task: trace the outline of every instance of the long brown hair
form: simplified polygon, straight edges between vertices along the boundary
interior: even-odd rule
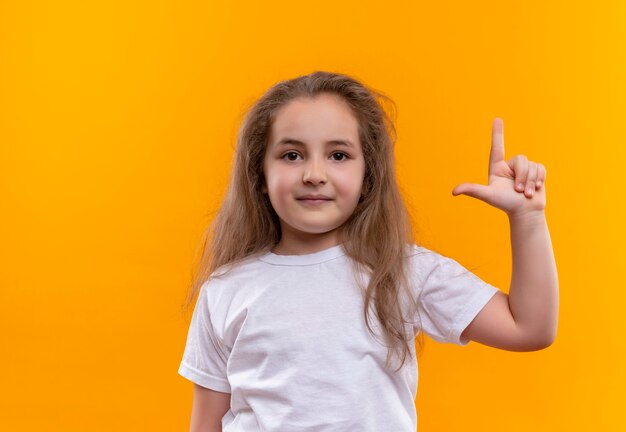
[[[279,218],[261,187],[264,183],[263,162],[270,132],[278,110],[294,99],[302,97],[314,98],[318,95],[328,93],[341,96],[347,103],[359,124],[358,131],[366,166],[361,199],[350,218],[340,228],[340,234],[346,254],[351,260],[355,275],[365,273],[371,275],[367,287],[357,276],[356,281],[364,292],[364,319],[370,333],[375,336],[370,325],[369,312],[372,301],[387,346],[401,352],[401,362],[398,371],[410,357],[409,344],[415,342],[412,331],[413,321],[405,320],[402,309],[408,305],[408,317],[419,317],[415,295],[410,292],[407,264],[407,246],[414,243],[412,223],[396,181],[394,154],[396,132],[393,120],[383,107],[383,102],[388,102],[395,117],[395,103],[381,92],[365,86],[351,76],[323,71],[317,71],[312,73],[276,83],[263,94],[247,111],[239,130],[230,182],[221,206],[203,235],[202,250],[183,309],[188,311],[203,284],[219,269],[229,270],[235,264],[255,254],[264,252],[276,245],[281,237]],[[423,346],[423,337],[420,331],[418,337],[419,351]],[[392,352],[390,348],[386,363],[388,368]]]

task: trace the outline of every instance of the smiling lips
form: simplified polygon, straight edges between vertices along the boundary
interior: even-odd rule
[[[297,199],[300,201],[310,204],[319,204],[331,201],[332,199],[327,196],[318,194],[316,195],[306,195],[299,198]]]
[[[314,194],[308,194],[310,195],[305,195],[301,197],[298,198],[298,200],[310,200],[314,201],[325,200],[330,200],[332,199],[324,195],[318,194],[312,195]]]

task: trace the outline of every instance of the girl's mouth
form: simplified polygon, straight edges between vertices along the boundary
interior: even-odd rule
[[[329,199],[300,199],[298,200],[307,204],[317,205],[332,201]]]

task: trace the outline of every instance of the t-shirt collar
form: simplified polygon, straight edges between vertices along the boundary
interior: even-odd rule
[[[259,259],[264,262],[272,264],[292,266],[301,265],[310,265],[317,264],[345,255],[345,252],[343,248],[343,244],[339,244],[313,253],[301,255],[281,255],[275,254],[268,250],[265,254],[260,256]]]

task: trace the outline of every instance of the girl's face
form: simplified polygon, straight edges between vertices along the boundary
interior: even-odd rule
[[[338,229],[352,214],[359,201],[365,170],[365,163],[358,135],[358,122],[343,99],[333,94],[321,94],[314,99],[300,98],[293,100],[279,110],[271,130],[268,145],[265,153],[263,170],[266,181],[262,190],[267,193],[275,211],[280,218],[282,237],[276,249],[290,254],[311,253],[339,244]],[[304,199],[307,195],[322,195],[326,197],[323,201],[312,201]]]

